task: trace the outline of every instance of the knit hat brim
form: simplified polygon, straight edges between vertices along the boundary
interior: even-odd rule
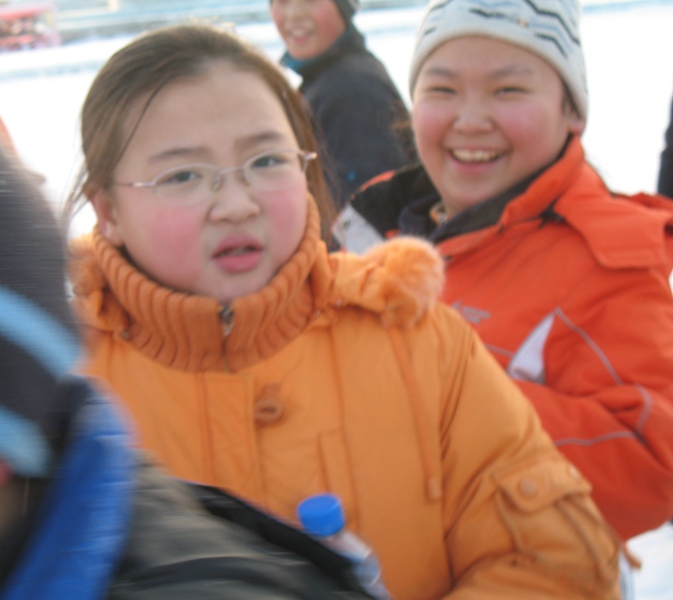
[[[482,36],[496,39],[513,44],[541,57],[555,69],[568,88],[580,117],[586,120],[588,108],[588,98],[585,68],[579,33],[579,7],[574,0],[504,0],[496,4],[478,0],[431,0],[417,33],[414,53],[411,60],[409,83],[412,96],[421,67],[430,54],[442,44],[452,39],[468,36]]]

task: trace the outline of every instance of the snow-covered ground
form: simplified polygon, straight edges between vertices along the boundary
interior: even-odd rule
[[[669,524],[654,531],[641,535],[629,542],[629,549],[643,561],[642,569],[634,575],[635,600],[673,600],[673,526]]]
[[[659,161],[673,88],[673,1],[645,2],[640,9],[595,8],[601,5],[619,6],[619,0],[587,0],[582,29],[590,96],[589,119],[584,141],[588,156],[614,190],[626,192],[655,190]],[[77,115],[89,85],[98,67],[117,49],[125,44],[129,38],[117,38],[69,45],[59,48],[0,54],[0,114],[5,121],[25,162],[47,177],[46,192],[56,203],[63,198],[79,166],[77,135]],[[369,46],[383,61],[407,100],[407,74],[413,43],[414,29],[422,13],[422,8],[364,11],[356,16],[356,22],[366,34]],[[269,22],[238,27],[241,34],[260,44],[274,59],[280,55],[282,47],[274,27]]]
[[[590,99],[588,127],[583,137],[587,154],[612,189],[623,192],[654,191],[673,88],[673,1],[646,2],[629,9],[633,2],[624,2],[620,9],[618,0],[586,0],[582,28]],[[63,200],[79,168],[77,115],[87,90],[96,71],[112,52],[125,44],[129,37],[86,42],[58,48],[0,55],[0,111],[26,164],[46,177],[45,192],[56,206]],[[367,35],[369,46],[383,61],[408,101],[406,79],[414,33],[423,9],[412,8],[363,12],[357,15],[356,22]],[[667,525],[630,542],[631,551],[643,560],[643,568],[635,577],[636,600],[673,600],[673,526]],[[239,32],[262,46],[273,59],[280,55],[283,46],[270,22],[239,27]],[[83,229],[89,226],[86,214],[79,223]]]

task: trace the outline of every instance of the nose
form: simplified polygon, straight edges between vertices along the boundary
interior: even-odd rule
[[[453,127],[457,132],[473,134],[488,132],[494,128],[494,122],[490,113],[487,105],[482,101],[473,97],[465,99],[457,108],[453,123]]]
[[[217,192],[224,185],[226,178],[227,174],[232,173],[241,172],[241,178],[246,185],[248,185],[247,179],[245,179],[243,167],[229,167],[217,171],[214,175],[210,186],[213,193]]]
[[[242,222],[260,214],[261,208],[254,196],[254,192],[243,177],[243,173],[240,167],[220,170],[214,177],[212,188],[212,196],[209,217],[210,221],[221,221]]]
[[[285,14],[286,18],[292,18],[296,19],[301,17],[304,15],[306,7],[306,0],[289,0],[285,6]]]

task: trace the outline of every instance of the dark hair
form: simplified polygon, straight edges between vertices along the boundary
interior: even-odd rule
[[[561,78],[564,94],[562,100],[562,110],[566,111],[575,115],[580,116],[580,113],[578,109],[574,98],[568,86],[563,78]]]
[[[225,60],[241,71],[256,73],[263,79],[279,99],[301,148],[316,152],[316,143],[299,94],[293,89],[280,69],[256,48],[233,33],[211,25],[191,24],[167,27],[141,36],[114,54],[101,69],[94,80],[84,102],[81,114],[81,133],[84,164],[74,186],[65,203],[64,214],[67,225],[80,207],[99,190],[107,186],[139,123],[154,97],[169,83],[181,78],[194,77],[203,74],[213,60]],[[330,227],[335,215],[335,208],[323,176],[319,161],[310,161],[307,170],[308,187],[315,198],[321,214],[324,240],[330,241]],[[129,129],[127,121],[131,107],[141,98],[147,98],[138,118]]]

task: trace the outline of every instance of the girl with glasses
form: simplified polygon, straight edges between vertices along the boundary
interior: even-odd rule
[[[237,37],[214,28],[194,25],[164,29],[141,37],[114,55],[96,77],[82,110],[83,176],[68,205],[91,201],[98,221],[92,233],[71,243],[72,279],[76,307],[88,328],[91,357],[83,369],[106,380],[124,402],[137,425],[140,443],[178,477],[225,488],[285,519],[293,520],[299,502],[322,491],[336,494],[344,505],[348,526],[373,546],[382,563],[384,581],[395,598],[419,600],[446,597],[616,598],[618,544],[591,501],[587,482],[553,447],[528,402],[493,361],[469,326],[448,308],[434,303],[442,284],[442,264],[425,241],[401,239],[379,246],[364,257],[328,253],[319,231],[330,206],[310,130],[299,99],[276,66]]]

